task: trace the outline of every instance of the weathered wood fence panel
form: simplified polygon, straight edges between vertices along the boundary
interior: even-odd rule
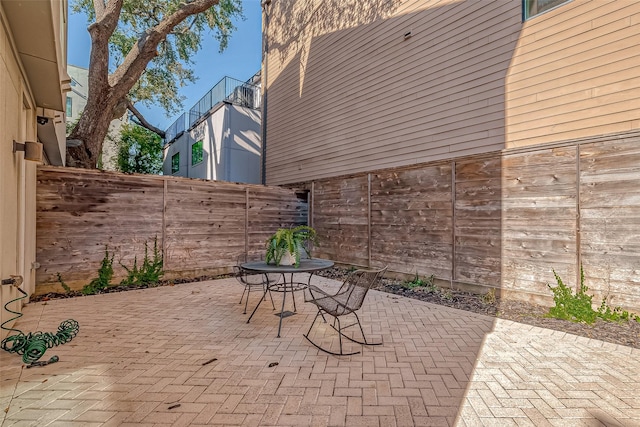
[[[368,182],[367,175],[362,175],[357,177],[338,180],[325,180],[316,182],[314,188],[312,212],[314,220],[313,225],[317,232],[320,244],[315,251],[318,256],[356,265],[368,265],[369,260],[368,235]]]
[[[601,296],[611,296],[611,305],[619,305],[625,307],[640,307],[640,142],[636,137],[613,142],[603,142],[580,146],[581,255],[587,283],[591,291]]]
[[[483,158],[459,161],[454,164],[455,172],[455,197],[454,201],[455,229],[455,245],[453,273],[453,280],[495,287],[500,280],[501,266],[501,213],[502,203],[501,162],[499,156],[490,158]]]
[[[247,253],[264,254],[266,241],[269,236],[273,234],[275,229],[307,224],[308,216],[308,202],[304,199],[292,197],[293,192],[288,189],[277,187],[270,187],[252,186],[247,190],[249,203],[247,237]]]
[[[167,180],[165,223],[166,236],[164,265],[167,270],[179,270],[186,271],[229,266],[229,260],[236,259],[245,249],[245,218],[246,200],[244,187],[213,181],[174,179]]]
[[[612,304],[640,312],[640,145],[640,133],[630,133],[625,136],[603,137],[545,147],[535,147],[305,183],[310,193],[312,217],[310,221],[319,233],[320,244],[314,255],[357,266],[386,266],[398,273],[429,275],[455,283],[497,288],[515,298],[550,301],[551,295],[546,285],[554,282],[552,268],[570,285],[577,285],[580,263],[584,264],[587,285],[598,297],[609,294]],[[119,263],[131,264],[134,256],[142,257],[145,243],[157,238],[164,251],[168,276],[178,276],[229,268],[243,251],[262,253],[265,239],[278,228],[307,223],[308,204],[290,189],[162,177],[134,176],[66,168],[40,167],[38,173],[37,218],[38,293],[56,286],[58,272],[66,282],[84,284],[96,274],[106,246],[115,254],[116,274],[124,275]]]
[[[36,227],[36,259],[40,266],[36,271],[36,285],[47,283],[57,283],[57,273],[70,285],[81,280],[86,284],[87,270],[94,278],[107,249],[114,255],[114,268],[122,275],[120,263],[132,264],[135,255],[143,254],[145,241],[153,243],[154,238],[162,235],[163,181],[157,177],[132,176],[96,171],[86,171],[77,169],[40,167],[38,171]]]
[[[389,265],[389,270],[422,274],[434,274],[441,278],[451,279],[452,241],[452,214],[451,201],[452,193],[451,164],[443,164],[434,166],[376,173],[372,175],[371,209],[372,263],[376,266]]]
[[[640,312],[640,153],[640,132],[631,132],[624,135],[607,136],[546,146],[532,147],[374,172],[305,183],[312,191],[313,208],[311,221],[321,233],[321,255],[348,264],[377,267],[388,264],[391,271],[408,274],[434,275],[453,284],[498,288],[506,296],[549,303],[552,295],[546,284],[555,284],[554,269],[568,285],[576,287],[580,280],[580,264],[584,265],[586,281],[598,304],[602,295],[612,295],[612,304]]]
[[[155,238],[163,253],[165,277],[170,278],[227,272],[244,251],[264,252],[264,240],[278,228],[307,223],[308,206],[306,200],[297,197],[294,190],[282,188],[158,176],[130,175],[102,171],[51,167],[38,168],[36,258],[40,265],[36,275],[37,293],[62,290],[57,278],[58,273],[66,283],[75,289],[81,288],[96,276],[107,247],[114,256],[115,283],[127,274],[121,264],[131,267],[135,256],[140,263],[144,255],[144,246],[147,242],[151,255]]]
[[[576,160],[576,146],[565,147],[506,155],[502,159],[503,180],[502,209],[502,218],[503,226],[501,239],[503,243],[502,272],[502,288],[512,291],[541,295],[550,295],[546,283],[555,283],[552,268],[569,284],[575,283],[576,273],[576,226],[577,204],[576,182],[577,177]]]

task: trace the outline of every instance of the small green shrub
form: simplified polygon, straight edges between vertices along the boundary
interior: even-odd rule
[[[56,273],[57,275],[57,279],[60,284],[65,291],[67,293],[71,293],[73,292],[71,288],[64,282],[60,273]]]
[[[450,302],[454,300],[454,296],[452,291],[449,289],[442,289],[440,293],[441,300],[442,299]]]
[[[496,293],[494,288],[491,288],[491,289],[484,294],[483,294],[481,298],[484,304],[491,305],[496,303],[497,301]]]
[[[101,266],[98,271],[98,277],[94,279],[87,285],[86,285],[81,289],[81,293],[85,295],[90,295],[95,294],[111,286],[111,280],[113,277],[113,261],[114,255],[108,253],[108,247],[105,246],[105,256],[102,261]]]
[[[131,269],[124,265],[120,264],[127,272],[127,276],[121,283],[121,285],[130,286],[138,286],[147,285],[158,282],[163,274],[163,258],[158,248],[157,237],[154,239],[153,258],[150,260],[148,245],[145,241],[145,249],[143,262],[141,267],[139,268],[137,264],[137,255],[134,259],[133,267]]]
[[[617,322],[630,321],[635,321],[640,322],[640,316],[634,314],[622,309],[621,307],[614,307],[613,309],[609,306],[607,302],[606,296],[602,301],[602,302],[598,310],[598,317],[599,317],[606,321],[613,321]]]
[[[584,322],[592,325],[599,318],[608,321],[626,321],[633,320],[640,321],[640,317],[618,307],[612,308],[608,305],[606,296],[602,301],[600,306],[597,311],[593,309],[592,302],[593,296],[587,294],[588,288],[584,283],[585,278],[583,269],[581,265],[580,274],[580,288],[574,295],[572,290],[564,284],[559,275],[553,270],[557,285],[555,288],[548,284],[547,285],[554,295],[554,307],[551,307],[547,316],[577,322]]]
[[[431,292],[436,291],[435,278],[434,274],[428,277],[424,277],[424,279],[419,277],[418,273],[416,273],[415,278],[412,280],[404,283],[405,286],[410,289],[421,288],[425,288]]]

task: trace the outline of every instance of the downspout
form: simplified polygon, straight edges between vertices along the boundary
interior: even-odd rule
[[[263,185],[266,185],[266,169],[267,125],[267,88],[268,82],[267,78],[268,68],[268,30],[269,18],[268,7],[271,3],[271,0],[262,0],[261,7],[262,5],[264,20],[263,18],[262,49],[263,64],[262,73],[262,110],[261,125],[262,129],[261,142],[261,148],[262,152],[261,161],[261,181]]]

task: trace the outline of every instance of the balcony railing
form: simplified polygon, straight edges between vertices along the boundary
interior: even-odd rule
[[[182,114],[165,132],[165,143],[170,143],[195,124],[213,108],[217,104],[224,101],[230,102],[234,104],[256,109],[260,108],[261,104],[261,98],[260,87],[252,84],[228,77],[224,77],[189,110],[187,126],[187,113]]]
[[[186,126],[186,113],[183,113],[165,132],[165,142],[170,143],[184,133]]]
[[[235,104],[251,108],[259,108],[260,104],[260,91],[258,87],[242,81],[228,77],[224,77],[189,110],[189,127],[193,126],[198,120],[209,112],[213,106],[223,101],[228,101]]]

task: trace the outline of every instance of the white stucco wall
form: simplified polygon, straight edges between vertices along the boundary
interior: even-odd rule
[[[225,103],[221,103],[200,123],[186,132],[165,148],[163,171],[164,175],[171,175],[171,157],[180,152],[180,169],[175,176],[257,184],[261,182],[261,169],[260,111]],[[192,145],[201,140],[203,141],[203,160],[195,165],[192,161]]]

